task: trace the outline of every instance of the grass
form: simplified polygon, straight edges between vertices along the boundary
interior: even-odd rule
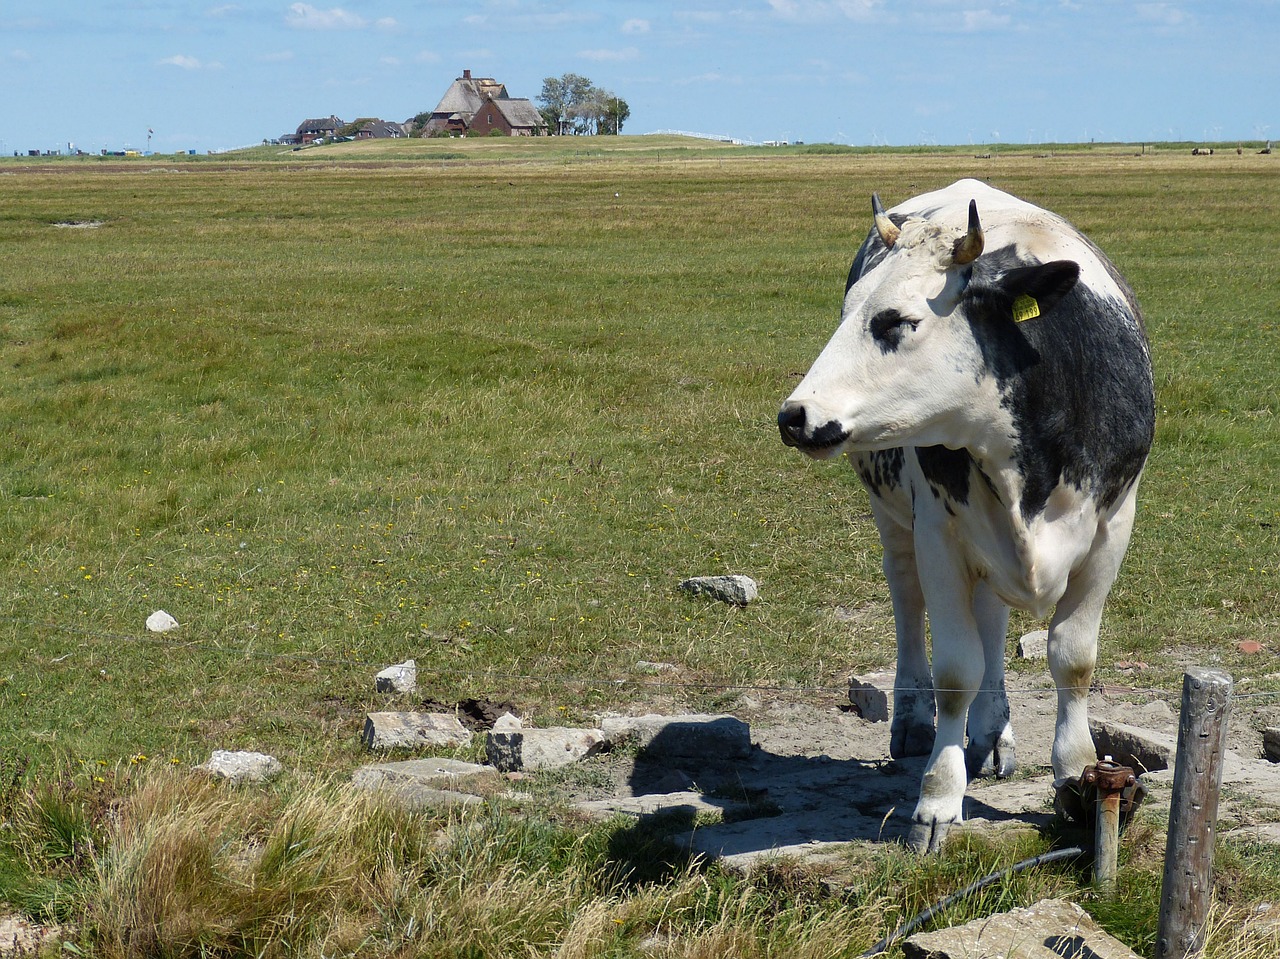
[[[1097,241],[1130,279],[1145,308],[1156,362],[1160,417],[1133,544],[1105,618],[1099,679],[1131,685],[1116,663],[1146,662],[1138,683],[1176,691],[1183,667],[1214,661],[1255,692],[1280,688],[1237,643],[1272,643],[1277,623],[1277,431],[1275,393],[1278,173],[1273,157],[1118,147],[1013,151],[835,151],[824,148],[752,149],[626,136],[611,143],[414,142],[216,157],[0,161],[0,416],[7,430],[0,456],[0,552],[8,572],[0,596],[0,757],[32,759],[22,783],[88,791],[104,770],[198,763],[214,748],[260,748],[328,783],[364,761],[358,739],[378,668],[413,656],[433,699],[514,698],[536,721],[579,722],[602,710],[673,694],[691,708],[733,708],[735,684],[836,689],[850,671],[891,662],[891,631],[867,501],[844,468],[804,462],[777,442],[773,414],[834,327],[847,262],[865,230],[871,190],[892,201],[965,175],[979,176],[1065,214]],[[707,945],[668,955],[769,954],[785,944],[741,886],[725,878],[727,904],[668,925]],[[80,882],[105,882],[72,828],[72,860],[0,858],[0,874],[39,878],[75,913]],[[674,587],[684,576],[730,572],[755,576],[763,597],[745,610],[685,598]],[[653,896],[683,902],[711,880],[700,872],[664,877]],[[795,913],[793,930],[854,921],[828,903]],[[639,660],[673,663],[691,686],[654,689]],[[175,633],[151,637],[141,625],[159,607],[183,623]],[[547,878],[511,877],[512,888],[534,889]],[[575,883],[603,868],[588,856]]]

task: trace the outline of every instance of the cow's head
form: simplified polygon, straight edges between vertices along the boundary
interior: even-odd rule
[[[948,228],[926,219],[908,218],[898,227],[885,213],[877,195],[872,197],[875,228],[862,249],[862,275],[847,288],[839,327],[777,416],[783,442],[817,458],[833,457],[848,449],[873,450],[905,445],[967,447],[999,401],[999,379],[1010,365],[1034,362],[1034,351],[1018,328],[1014,313],[1031,305],[1043,315],[1072,289],[1079,275],[1079,265],[1067,260],[1008,269],[1008,262],[988,269],[981,258],[985,241],[975,202],[970,201],[967,229]]]

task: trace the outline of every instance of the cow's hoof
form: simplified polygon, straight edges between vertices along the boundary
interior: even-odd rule
[[[890,756],[896,760],[912,756],[927,756],[932,753],[935,739],[935,728],[931,721],[927,724],[904,721],[900,722],[895,719],[891,726]]]
[[[1015,749],[1013,742],[997,742],[994,748],[983,748],[982,743],[971,740],[966,748],[966,766],[970,778],[995,776],[1002,779],[1011,777],[1016,769]]]
[[[913,820],[907,841],[910,849],[917,854],[933,854],[939,850],[944,841],[952,823],[940,820],[925,821]]]

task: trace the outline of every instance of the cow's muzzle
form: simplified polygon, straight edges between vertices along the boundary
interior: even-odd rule
[[[848,439],[848,433],[837,420],[829,420],[813,429],[804,404],[788,400],[781,408],[777,418],[780,435],[784,444],[815,456],[830,455]]]

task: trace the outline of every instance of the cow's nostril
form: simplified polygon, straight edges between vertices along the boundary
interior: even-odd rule
[[[787,403],[780,410],[777,418],[780,433],[784,442],[792,444],[804,437],[806,423],[806,415],[804,405]]]

